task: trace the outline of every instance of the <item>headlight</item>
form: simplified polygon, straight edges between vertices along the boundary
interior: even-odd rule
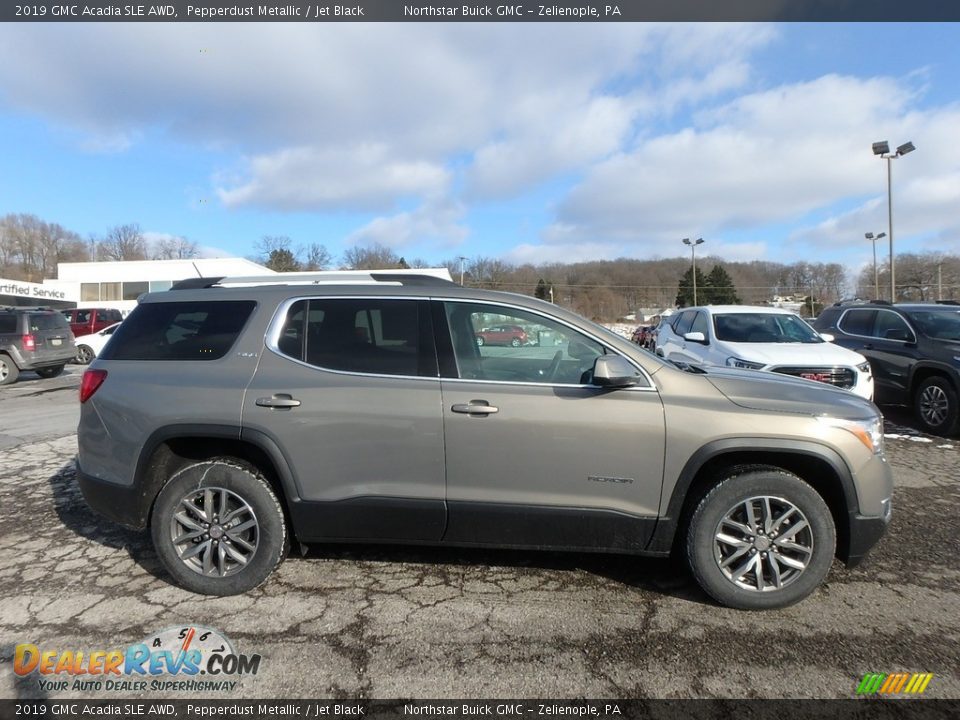
[[[871,369],[869,362],[865,362],[856,366],[856,367],[859,372],[866,373],[870,373]]]
[[[846,430],[856,436],[873,454],[878,455],[882,454],[884,450],[883,425],[882,417],[871,420],[851,420],[819,416],[817,420],[826,425]]]
[[[745,369],[762,369],[766,365],[763,363],[752,362],[734,357],[729,357],[726,362],[728,366]]]

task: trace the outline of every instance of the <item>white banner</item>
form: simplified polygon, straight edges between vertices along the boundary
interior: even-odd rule
[[[42,284],[0,278],[0,296],[14,296],[35,299],[39,301],[52,300],[76,302],[77,297],[71,297],[75,293],[69,293],[64,289]]]

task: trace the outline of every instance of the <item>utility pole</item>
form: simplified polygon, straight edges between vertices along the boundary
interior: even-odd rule
[[[464,263],[467,257],[463,256],[459,256],[460,266],[460,285],[463,286],[464,284]]]

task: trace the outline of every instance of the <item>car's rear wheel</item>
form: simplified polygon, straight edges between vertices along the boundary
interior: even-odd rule
[[[957,392],[946,378],[938,376],[932,376],[920,383],[914,394],[914,408],[917,419],[925,431],[938,435],[949,435],[956,429],[960,412]]]
[[[5,385],[15,383],[19,375],[19,369],[9,356],[0,353],[0,385]]]
[[[177,472],[160,492],[151,515],[151,530],[155,548],[166,569],[181,586],[198,593],[223,596],[242,593],[261,585],[285,557],[289,542],[283,511],[276,495],[265,478],[254,468],[232,458],[219,458],[190,465]]]
[[[794,475],[774,469],[749,471],[728,477],[717,485],[700,501],[691,518],[687,536],[687,555],[693,574],[703,589],[721,604],[740,609],[769,609],[789,606],[805,598],[821,584],[830,569],[836,544],[836,531],[831,513],[823,499],[813,488]]]
[[[79,345],[77,348],[77,353],[75,357],[75,362],[79,364],[86,365],[93,361],[95,356],[93,350],[89,346],[83,345]]]
[[[60,375],[64,369],[64,365],[59,365],[53,367],[39,368],[35,370],[36,374],[43,378],[51,378]]]

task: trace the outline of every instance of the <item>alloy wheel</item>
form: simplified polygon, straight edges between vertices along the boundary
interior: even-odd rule
[[[949,399],[943,389],[936,385],[930,385],[921,392],[919,400],[919,411],[924,421],[931,426],[938,426],[942,424],[946,421],[949,410]]]
[[[201,575],[216,577],[228,577],[241,571],[247,566],[257,551],[260,539],[260,527],[253,509],[242,497],[227,489],[216,487],[209,487],[191,491],[181,499],[170,521],[169,531],[171,540],[179,558],[191,570]]]

